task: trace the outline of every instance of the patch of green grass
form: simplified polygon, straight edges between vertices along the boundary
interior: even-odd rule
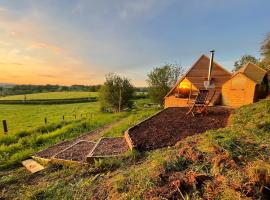
[[[193,161],[191,159],[187,159],[183,157],[177,157],[176,159],[169,162],[165,162],[164,164],[164,168],[166,172],[175,171],[181,171],[186,170],[189,166],[193,164]]]
[[[46,130],[51,124],[58,124],[63,122],[63,116],[65,116],[65,121],[67,122],[76,120],[74,115],[76,115],[76,119],[87,118],[91,118],[91,112],[94,119],[98,114],[100,114],[99,110],[99,106],[98,102],[91,102],[89,103],[63,104],[61,105],[0,105],[0,120],[7,120],[8,132],[9,135],[18,132],[31,130],[40,127],[45,127]],[[4,136],[4,135],[1,123],[0,128],[0,137]],[[47,117],[47,125],[45,126],[44,118]]]

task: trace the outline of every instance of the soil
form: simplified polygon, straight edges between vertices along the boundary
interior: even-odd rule
[[[63,151],[59,153],[55,156],[55,158],[67,160],[78,161],[78,162],[82,162],[86,161],[86,156],[91,152],[95,145],[95,143],[90,141],[79,141],[79,142],[70,147]]]
[[[159,113],[153,117],[135,126],[129,130],[129,135],[135,148],[139,150],[150,150],[173,145],[178,141],[186,137],[204,132],[211,129],[216,129],[224,127],[227,125],[228,118],[231,112],[231,109],[223,107],[211,107],[208,109],[208,113],[201,114],[193,116],[190,114],[186,116],[187,108],[179,108],[168,108]]]
[[[49,159],[50,158],[54,156],[61,151],[78,142],[78,141],[85,140],[89,140],[95,141],[99,139],[102,136],[103,132],[109,129],[120,122],[119,120],[117,121],[112,123],[87,133],[79,137],[69,141],[65,141],[49,147],[48,148],[36,153],[35,156]]]
[[[125,152],[129,149],[127,144],[124,138],[123,137],[119,137],[117,138],[102,138],[93,151],[90,156],[98,157],[99,156],[111,156],[118,155]]]
[[[59,152],[70,146],[71,146],[71,145],[76,143],[76,141],[65,141],[60,143],[59,143],[55,145],[51,146],[46,149],[36,153],[35,156],[49,159],[50,158]]]

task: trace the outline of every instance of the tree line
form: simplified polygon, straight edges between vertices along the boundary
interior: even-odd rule
[[[71,91],[82,91],[95,92],[99,90],[101,86],[102,85],[92,85],[88,86],[84,85],[75,85],[69,86],[53,85],[48,84],[46,85],[16,85],[4,86],[0,87],[0,96],[14,95],[27,94],[39,93],[46,92],[52,92]]]

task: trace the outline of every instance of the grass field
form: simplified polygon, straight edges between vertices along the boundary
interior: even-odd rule
[[[6,120],[8,125],[9,135],[19,131],[27,130],[41,126],[45,124],[44,119],[46,116],[48,124],[55,123],[59,123],[63,121],[63,115],[66,121],[74,120],[76,114],[76,118],[81,118],[81,113],[85,117],[90,117],[90,112],[95,116],[99,111],[99,106],[98,102],[92,102],[88,103],[65,104],[47,105],[0,105],[0,120]],[[0,126],[1,128],[0,133],[3,133],[2,124]]]
[[[29,100],[48,99],[60,99],[79,98],[96,97],[98,96],[98,92],[48,92],[46,93],[38,93],[22,95],[13,95],[4,97],[0,97],[0,100],[24,100],[26,95],[26,99]]]
[[[222,199],[264,199],[262,192],[268,188],[270,173],[269,153],[270,149],[269,133],[270,127],[270,102],[266,100],[251,105],[245,106],[235,111],[227,128],[209,131],[205,133],[186,138],[173,147],[161,149],[143,153],[133,152],[128,153],[125,157],[117,159],[108,159],[101,162],[96,162],[94,166],[63,167],[49,164],[48,168],[37,174],[31,174],[21,167],[0,172],[0,187],[3,192],[0,195],[4,199],[91,199],[95,197],[99,199],[150,199],[154,197],[168,199]],[[146,110],[142,106],[126,115],[123,121],[104,134],[114,136],[119,135],[126,127],[139,121],[157,110],[151,108]],[[210,178],[203,184],[197,184],[195,179],[198,174],[205,178]]]

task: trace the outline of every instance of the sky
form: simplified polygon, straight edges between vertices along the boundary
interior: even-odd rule
[[[270,32],[270,0],[265,0],[0,0],[0,83],[33,84],[58,84],[62,85],[83,84],[87,85],[102,84],[105,79],[105,74],[112,72],[129,78],[135,86],[145,86],[147,75],[153,68],[169,63],[179,64],[186,70],[203,54],[209,55],[209,50],[216,49],[215,60],[229,70],[231,70],[235,61],[245,54],[250,54],[260,58],[260,46],[267,33]]]

